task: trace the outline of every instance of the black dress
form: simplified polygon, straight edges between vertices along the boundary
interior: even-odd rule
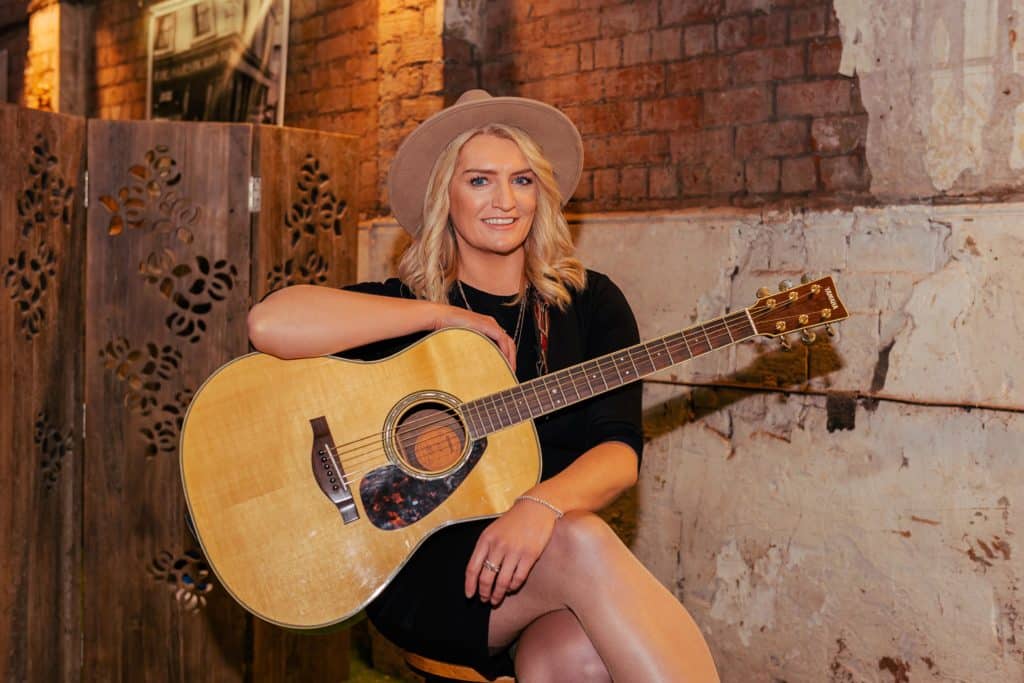
[[[487,643],[491,606],[476,597],[464,598],[464,572],[481,531],[493,520],[465,522],[441,530],[428,538],[384,591],[367,608],[367,614],[381,633],[400,647],[433,658],[471,666],[489,678],[512,674],[512,665],[507,653],[491,657]],[[620,290],[603,274],[588,270],[588,286],[581,292],[574,292],[572,302],[565,312],[550,309],[548,364],[549,373],[639,342],[635,317]],[[558,474],[582,453],[603,441],[622,441],[641,454],[641,385],[633,383],[536,420],[542,453],[542,480]],[[454,288],[450,302],[493,317],[513,336],[520,307],[507,305],[514,297],[495,296],[462,284],[468,302],[463,302],[458,288]],[[537,377],[539,346],[531,308],[527,309],[517,353],[517,375],[520,382]],[[374,343],[338,355],[365,360],[375,360],[389,356],[426,335],[419,333],[401,338]],[[410,290],[394,277],[382,283],[360,283],[346,289],[378,295],[414,298]]]

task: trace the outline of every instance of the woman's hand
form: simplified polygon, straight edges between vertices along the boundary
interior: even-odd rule
[[[481,314],[465,309],[454,306],[439,304],[437,313],[434,319],[434,330],[450,327],[466,327],[482,333],[495,342],[510,364],[514,373],[516,366],[516,350],[514,341],[493,317]]]
[[[481,599],[497,607],[507,593],[516,591],[523,585],[533,566],[550,540],[556,519],[555,513],[543,506],[526,501],[520,501],[483,531],[467,566],[465,578],[465,593],[467,598],[478,592]],[[499,571],[495,572],[492,567],[498,567]]]

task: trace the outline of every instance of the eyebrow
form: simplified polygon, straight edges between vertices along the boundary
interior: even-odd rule
[[[496,175],[497,171],[485,169],[467,169],[463,171],[463,174],[468,173],[472,173],[488,175]],[[511,175],[520,175],[529,173],[533,173],[532,169],[528,168],[520,170],[511,173]]]

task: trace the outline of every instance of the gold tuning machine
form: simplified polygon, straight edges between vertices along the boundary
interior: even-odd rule
[[[827,334],[830,338],[834,338],[837,336],[837,332],[831,324],[827,324],[824,326]]]
[[[762,298],[770,296],[774,293],[767,287],[760,287],[756,293],[756,298]]]
[[[814,279],[810,274],[805,273],[801,276],[800,280],[802,284],[806,284],[810,282]]]
[[[816,333],[810,330],[805,329],[801,331],[801,338],[804,344],[809,345],[813,344],[816,338]]]
[[[792,349],[792,345],[785,335],[779,335],[779,342],[781,346],[784,351],[789,351]]]

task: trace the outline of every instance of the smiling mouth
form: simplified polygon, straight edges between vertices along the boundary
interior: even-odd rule
[[[510,218],[488,218],[482,219],[484,223],[494,226],[508,226],[514,223],[518,219],[509,217]]]

